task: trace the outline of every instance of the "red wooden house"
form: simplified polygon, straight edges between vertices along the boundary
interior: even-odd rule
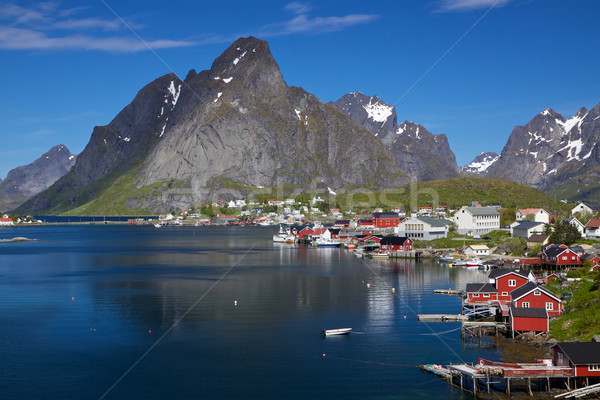
[[[362,245],[368,246],[379,245],[382,239],[382,235],[358,235],[357,238],[359,243],[364,244]]]
[[[511,303],[511,298],[510,293],[514,290],[524,285],[529,282],[534,281],[535,277],[530,271],[518,271],[507,269],[492,269],[489,275],[489,282],[494,284],[497,290],[498,294],[497,300],[502,303],[507,304]]]
[[[511,291],[512,305],[516,307],[527,308],[544,308],[550,317],[559,315],[563,313],[563,305],[561,300],[550,291],[540,286],[533,282],[529,282],[519,288]]]
[[[375,228],[381,229],[397,227],[399,224],[399,214],[395,213],[373,213],[373,219]]]
[[[466,283],[466,293],[467,299],[469,303],[487,303],[491,301],[497,301],[498,292],[495,286],[489,283]]]
[[[336,220],[334,224],[334,227],[339,228],[348,228],[350,224],[350,220]]]
[[[582,261],[590,261],[591,265],[591,270],[594,271],[600,269],[600,257],[594,254],[586,253],[581,258]]]
[[[541,255],[542,265],[567,267],[565,266],[581,266],[582,262],[580,256],[575,252],[565,245],[550,244],[543,247]]]
[[[549,319],[547,311],[545,308],[519,308],[512,305],[511,304],[509,314],[509,324],[514,337],[514,333],[533,332],[549,332]]]
[[[368,219],[359,219],[357,222],[357,229],[361,230],[362,229],[373,229],[375,226],[374,220]]]
[[[380,241],[380,249],[383,251],[395,251],[393,252],[402,251],[413,251],[413,242],[410,238],[406,237],[383,237]]]
[[[297,237],[297,238],[302,239],[308,240],[310,236],[314,235],[314,231],[311,227],[307,226],[306,226],[298,232]]]
[[[600,377],[600,343],[596,342],[559,342],[552,346],[553,352],[553,364],[557,366],[562,366],[574,368],[576,377]]]

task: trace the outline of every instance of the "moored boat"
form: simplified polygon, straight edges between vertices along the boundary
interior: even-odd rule
[[[444,256],[440,256],[439,259],[440,262],[448,263],[452,263],[454,260],[454,256],[450,255],[446,255]]]
[[[321,237],[317,239],[316,240],[315,242],[318,247],[338,247],[342,244],[339,242],[335,242],[329,239],[326,239]]]

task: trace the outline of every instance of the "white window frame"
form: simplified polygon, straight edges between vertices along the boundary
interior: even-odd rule
[[[600,364],[589,364],[588,367],[588,371],[600,371]]]
[[[522,308],[530,308],[530,302],[522,302]]]
[[[516,279],[509,279],[508,282],[508,286],[511,287],[515,287],[516,285]]]
[[[490,294],[488,293],[484,293],[483,296],[485,298],[489,298],[490,296]]]
[[[552,311],[554,310],[553,305],[553,303],[551,302],[546,302],[545,305],[546,310]]]
[[[541,295],[541,291],[539,289],[535,289],[534,291],[534,295],[536,296],[540,296]]]
[[[502,292],[502,296],[508,296],[508,292]]]

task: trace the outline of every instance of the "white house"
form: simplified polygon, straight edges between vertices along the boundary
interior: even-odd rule
[[[448,233],[451,221],[423,216],[424,217],[409,217],[401,221],[395,229],[396,236],[401,237],[407,237],[422,240],[431,240],[441,238],[446,238]]]
[[[586,214],[593,215],[595,212],[600,211],[600,204],[597,203],[584,201],[585,202],[579,202],[571,211],[572,215],[578,212],[582,214]]]
[[[521,237],[528,238],[534,234],[542,234],[545,230],[546,224],[540,222],[536,222],[524,220],[525,221],[518,221],[512,224],[511,225],[511,237]]]
[[[490,250],[487,245],[469,245],[469,246],[465,248],[464,253],[465,255],[470,256],[486,256],[490,255]]]
[[[542,208],[528,208],[524,209],[519,209],[516,213],[516,221],[524,221],[528,215],[534,215],[534,222],[542,222],[546,224],[550,223],[550,214]]]
[[[586,229],[585,225],[576,218],[574,217],[568,217],[567,220],[570,224],[576,227],[581,236],[581,237],[585,238],[586,236]]]
[[[485,234],[500,228],[500,213],[495,209],[491,207],[472,207],[464,206],[454,214],[454,221],[457,227],[456,232],[460,234],[473,236]]]
[[[10,226],[14,225],[12,218],[10,218],[7,216],[2,216],[4,217],[0,218],[0,226]]]

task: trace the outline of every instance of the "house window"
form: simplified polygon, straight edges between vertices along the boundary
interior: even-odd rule
[[[562,364],[563,362],[563,354],[559,352],[557,355],[557,362],[558,364]]]
[[[539,296],[541,293],[539,289],[537,289],[534,291],[534,295]]]
[[[508,292],[502,292],[502,296],[508,296]]]
[[[530,303],[528,302],[523,302],[522,304],[522,308],[528,308],[530,307]]]
[[[600,364],[592,364],[588,365],[588,370],[591,371],[600,371]]]
[[[508,286],[511,287],[515,287],[516,285],[516,280],[512,279],[508,281]]]
[[[489,293],[485,293],[484,295],[483,293],[483,297],[485,297],[489,298],[490,296],[490,294]]]
[[[567,256],[563,256],[562,259],[563,260],[567,260]]]
[[[551,302],[546,302],[546,310],[553,310],[553,303]]]

